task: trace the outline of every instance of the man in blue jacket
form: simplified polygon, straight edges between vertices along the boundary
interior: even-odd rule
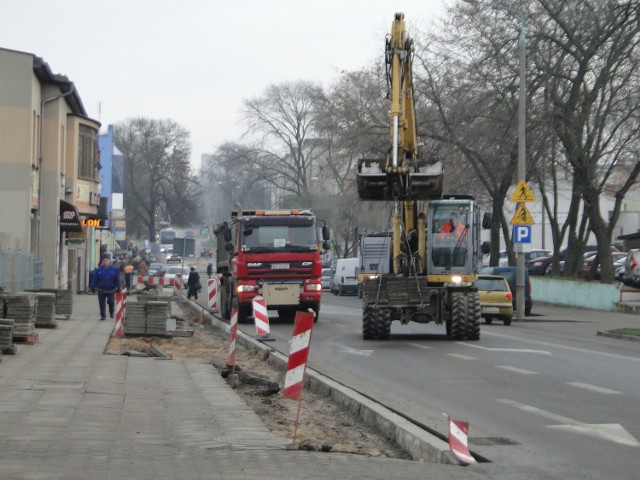
[[[115,296],[116,291],[119,291],[121,286],[120,271],[110,264],[110,260],[108,256],[103,256],[99,267],[94,270],[90,287],[91,291],[97,291],[100,311],[102,321],[106,319],[106,303],[109,307],[110,318],[114,318]]]

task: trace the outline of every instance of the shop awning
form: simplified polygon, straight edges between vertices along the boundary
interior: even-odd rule
[[[73,204],[60,199],[60,232],[83,232],[83,228],[80,221],[80,217],[76,208]]]

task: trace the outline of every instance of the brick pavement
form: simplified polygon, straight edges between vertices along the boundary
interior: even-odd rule
[[[414,479],[418,478],[470,480],[488,478],[480,467],[465,467],[341,454],[286,450],[287,441],[271,433],[257,416],[217,373],[211,365],[181,361],[111,355],[103,353],[113,327],[112,321],[100,321],[96,295],[74,295],[73,315],[67,320],[59,320],[57,329],[38,329],[39,341],[32,345],[19,344],[17,356],[5,356],[0,365],[0,476],[3,480],[24,479],[190,479],[242,479],[246,478],[283,479],[295,478],[328,479]]]

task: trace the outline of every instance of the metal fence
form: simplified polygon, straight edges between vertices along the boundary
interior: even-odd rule
[[[41,289],[43,282],[43,264],[41,259],[30,253],[4,251],[0,251],[0,287],[6,292],[13,292],[24,291],[28,289]]]

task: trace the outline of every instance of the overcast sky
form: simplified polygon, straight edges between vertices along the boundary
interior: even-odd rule
[[[100,121],[103,127],[136,116],[174,120],[191,132],[193,165],[199,168],[201,154],[214,152],[224,141],[237,141],[243,129],[241,113],[243,99],[262,95],[267,85],[296,80],[318,81],[327,87],[336,77],[336,71],[358,69],[383,56],[384,36],[389,32],[395,11],[404,12],[409,29],[415,26],[423,30],[433,24],[453,0],[226,0],[111,0],[99,2],[92,0],[2,0],[0,15],[0,47],[32,53],[44,59],[55,73],[66,75],[75,83],[89,116]]]

